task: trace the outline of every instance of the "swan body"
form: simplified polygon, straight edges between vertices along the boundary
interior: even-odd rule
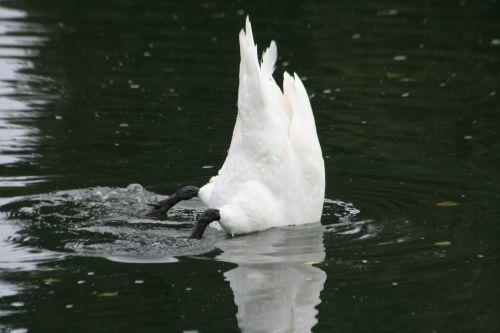
[[[325,185],[324,162],[316,130],[315,122],[308,95],[300,79],[296,74],[292,76],[285,72],[283,82],[283,92],[278,86],[272,76],[277,58],[277,45],[273,40],[259,63],[256,46],[254,42],[250,21],[247,16],[245,29],[240,31],[239,38],[241,60],[239,73],[238,112],[230,146],[226,159],[218,174],[199,190],[198,196],[206,206],[218,210],[220,216],[218,223],[229,234],[249,233],[279,226],[304,224],[320,221],[323,206]]]

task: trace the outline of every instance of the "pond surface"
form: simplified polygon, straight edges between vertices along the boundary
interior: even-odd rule
[[[173,2],[142,0],[61,1],[14,0],[0,2],[0,332],[229,332],[234,331],[259,332],[494,332],[499,330],[500,158],[500,1],[276,1],[197,1]],[[196,216],[203,208],[198,200],[185,202],[157,221],[136,217],[146,204],[187,185],[201,186],[217,171],[225,158],[235,120],[239,56],[237,35],[249,12],[260,51],[272,39],[277,40],[279,57],[275,78],[280,82],[283,70],[299,72],[310,94],[326,165],[326,200],[321,224],[275,229],[233,238],[210,229],[202,241],[187,240]]]

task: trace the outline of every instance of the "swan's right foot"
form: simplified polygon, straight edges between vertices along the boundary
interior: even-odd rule
[[[219,210],[209,208],[204,211],[200,216],[198,216],[196,225],[194,230],[190,237],[190,238],[195,239],[201,239],[204,233],[206,228],[211,222],[220,220],[220,214]]]
[[[145,217],[149,217],[155,215],[159,213],[165,213],[169,211],[173,206],[179,202],[184,200],[188,200],[197,196],[199,191],[199,188],[192,186],[186,186],[165,199],[153,204],[146,204],[154,208],[144,214]]]

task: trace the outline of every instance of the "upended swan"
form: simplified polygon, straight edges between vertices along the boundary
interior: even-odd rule
[[[187,186],[155,204],[150,205],[154,207],[147,215],[166,212],[178,202],[198,196],[208,208],[199,216],[191,238],[201,239],[207,226],[216,220],[225,232],[232,235],[264,230],[273,227],[320,222],[323,207],[325,186],[324,162],[316,130],[315,122],[308,95],[300,79],[295,73],[293,77],[284,72],[283,93],[272,76],[277,58],[277,45],[273,40],[263,54],[260,65],[249,19],[247,16],[245,29],[240,31],[239,36],[241,63],[240,63],[237,117],[228,154],[224,163],[218,174],[202,187]]]

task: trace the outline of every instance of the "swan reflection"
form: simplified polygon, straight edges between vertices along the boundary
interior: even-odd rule
[[[245,332],[309,332],[317,322],[316,316],[317,312],[316,307],[320,302],[320,293],[323,289],[326,278],[325,272],[312,264],[323,262],[325,255],[325,251],[323,243],[323,228],[319,223],[285,228],[273,229],[245,236],[223,240],[216,245],[224,252],[217,259],[237,264],[237,268],[227,271],[224,275],[229,282],[234,295],[234,299],[238,309],[237,318],[240,329]]]

